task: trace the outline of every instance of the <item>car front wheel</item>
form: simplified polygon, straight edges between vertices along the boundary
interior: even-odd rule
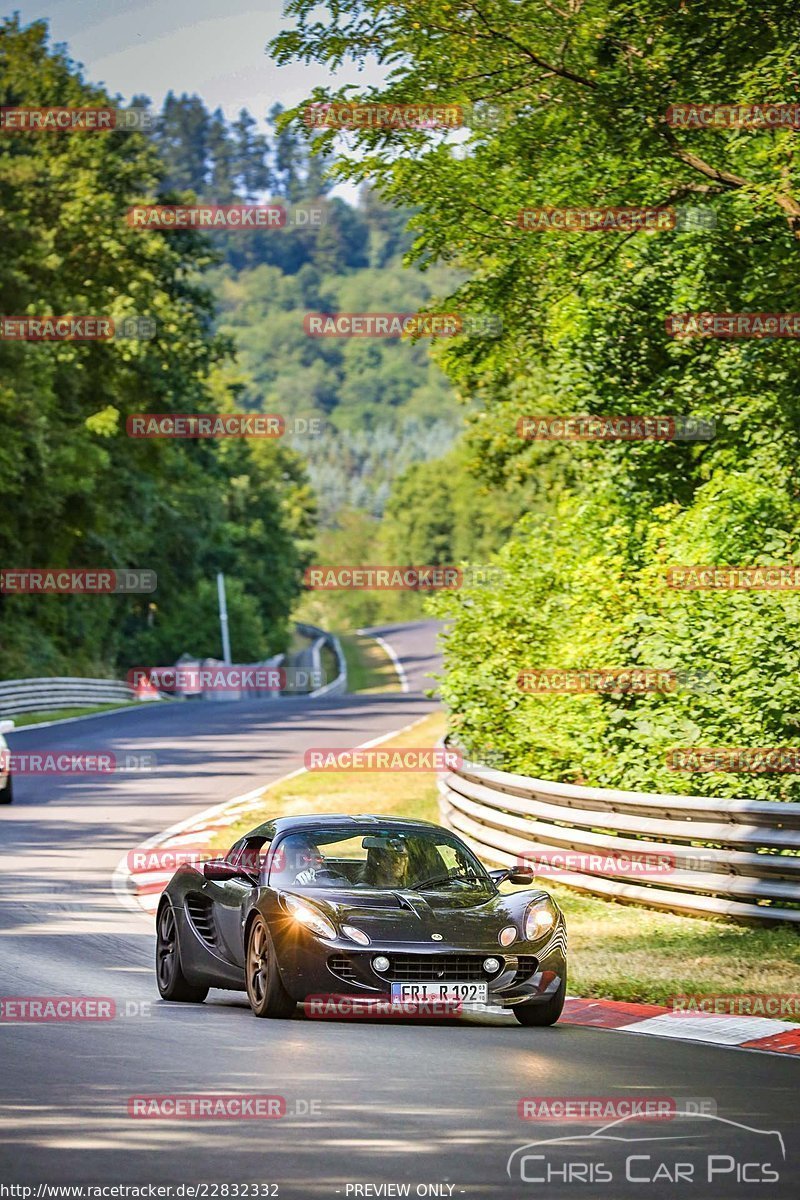
[[[246,989],[251,1008],[256,1017],[288,1018],[295,1012],[296,1004],[284,987],[280,977],[274,945],[267,924],[261,916],[256,916],[249,930],[246,958]]]
[[[551,998],[544,1002],[528,1002],[514,1006],[512,1011],[518,1022],[524,1026],[548,1026],[557,1022],[562,1012],[566,994],[566,976],[563,975],[558,989]]]
[[[169,1001],[201,1003],[208,995],[208,987],[196,986],[189,983],[182,971],[179,953],[177,925],[171,903],[165,902],[160,909],[157,920],[156,971],[158,989],[162,998]]]

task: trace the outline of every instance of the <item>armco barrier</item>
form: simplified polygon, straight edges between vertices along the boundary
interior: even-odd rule
[[[0,682],[0,716],[11,716],[24,713],[55,710],[72,707],[86,707],[108,703],[129,701],[134,699],[134,693],[127,683],[116,680],[64,677],[60,678],[31,678]]]
[[[315,626],[302,623],[296,623],[297,632],[311,640],[310,652],[312,670],[321,674],[322,670],[321,652],[324,645],[328,644],[333,652],[337,662],[337,676],[323,686],[313,691],[312,696],[317,697],[344,693],[347,689],[347,670],[346,663],[339,639],[333,635]]]
[[[630,792],[547,781],[465,763],[439,777],[441,822],[463,837],[482,859],[506,867],[524,859],[536,868],[535,859],[561,850],[594,857],[599,870],[581,857],[581,870],[559,872],[554,881],[574,889],[620,901],[696,915],[721,916],[751,924],[790,922],[800,926],[800,804]],[[641,855],[665,855],[670,865],[668,873],[638,877],[624,867]]]
[[[108,703],[131,701],[137,698],[136,691],[125,681],[76,677],[32,678],[0,681],[0,717],[9,717],[24,713],[93,706]],[[297,624],[298,632],[310,641],[310,647],[288,661],[282,653],[250,667],[277,667],[286,663],[295,666],[307,665],[321,676],[322,668],[321,652],[323,645],[328,644],[335,655],[338,671],[336,678],[310,693],[315,697],[345,692],[347,688],[346,664],[339,639],[316,626]],[[183,654],[175,666],[223,666],[218,660],[210,659],[198,660]],[[178,698],[186,698],[191,694],[215,699],[214,693],[204,693],[198,689],[193,693],[177,693]],[[280,692],[264,691],[256,694],[270,698],[280,698]],[[238,693],[218,693],[225,698],[240,698]],[[153,690],[152,696],[143,698],[160,698]],[[169,695],[163,691],[160,696]]]
[[[206,688],[203,684],[203,671],[224,672],[231,669],[261,671],[269,671],[283,666],[285,657],[282,653],[262,661],[251,663],[226,664],[221,660],[209,657],[198,659],[188,654],[184,654],[177,660],[175,667],[183,673],[178,687],[169,693],[182,700],[193,699],[216,701],[236,701],[244,698],[257,698],[280,699],[280,692],[272,688],[248,688],[246,692],[232,688]]]

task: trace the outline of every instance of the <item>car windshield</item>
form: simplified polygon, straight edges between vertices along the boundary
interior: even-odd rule
[[[429,831],[410,828],[360,828],[354,832],[352,827],[345,830],[316,830],[288,835],[282,839],[272,858],[269,879],[270,886],[318,889],[350,889],[409,890],[482,888],[491,889],[492,883],[484,868],[467,847],[453,836],[435,829]]]

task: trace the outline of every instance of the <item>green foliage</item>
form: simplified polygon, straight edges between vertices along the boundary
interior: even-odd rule
[[[116,672],[156,643],[161,661],[172,661],[191,644],[196,615],[205,604],[206,582],[225,569],[234,597],[241,590],[248,652],[259,658],[280,647],[308,553],[312,504],[298,458],[284,448],[159,440],[133,441],[125,433],[126,416],[138,412],[203,412],[230,408],[233,401],[220,370],[231,346],[212,331],[213,297],[198,279],[210,260],[209,242],[195,233],[145,234],[127,227],[124,211],[136,201],[164,199],[163,168],[153,143],[138,133],[16,133],[0,140],[0,215],[4,253],[0,262],[0,310],[5,314],[96,314],[120,318],[134,313],[155,319],[158,333],[151,341],[69,342],[0,342],[0,493],[3,497],[0,561],[4,567],[146,567],[156,571],[159,590],[152,596],[0,596],[2,675]],[[49,49],[43,22],[23,28],[15,17],[0,24],[0,105],[102,106],[111,102],[105,92],[86,83],[61,48]]]
[[[406,620],[418,620],[424,617],[424,597],[421,593],[405,591],[343,590],[312,590],[305,593],[299,609],[298,618],[327,628],[348,630]],[[329,566],[385,565],[391,561],[383,544],[380,525],[366,513],[356,510],[345,510],[340,515],[336,528],[321,531],[317,545],[316,562]],[[406,552],[397,561],[403,564],[411,562]]]
[[[323,19],[312,0],[292,0],[295,25],[272,44],[280,64],[301,56],[329,67],[374,56],[389,66],[387,83],[359,97],[393,103],[490,101],[508,108],[501,118],[458,139],[438,132],[366,128],[348,136],[350,153],[336,161],[339,177],[373,180],[382,198],[415,208],[413,260],[445,262],[470,274],[442,306],[502,314],[502,339],[459,338],[441,348],[440,361],[475,411],[463,454],[477,466],[489,495],[508,497],[508,517],[528,509],[497,559],[506,571],[502,587],[437,598],[434,611],[453,617],[443,691],[457,725],[471,744],[502,752],[509,767],[547,776],[626,786],[779,799],[799,797],[792,777],[670,773],[663,756],[672,746],[798,746],[798,602],[789,594],[670,592],[662,575],[668,564],[788,562],[798,551],[797,467],[800,438],[796,340],[670,339],[664,318],[683,310],[799,312],[800,181],[794,129],[673,129],[663,117],[670,103],[797,102],[800,38],[794,8],[783,0],[758,13],[741,0],[711,7],[640,0],[621,6],[601,0],[570,7],[487,0],[479,6],[432,0],[401,8],[373,0],[335,0]],[[519,416],[567,414],[685,414],[718,422],[713,442],[525,443],[515,431]],[[718,679],[705,690],[638,697],[622,694],[538,698],[518,692],[515,675],[525,667],[630,667],[700,668]],[[530,232],[518,227],[517,213],[532,206],[700,206],[717,226],[688,232]],[[442,552],[457,525],[453,495],[433,464],[411,469],[387,507],[396,539],[416,535]],[[426,491],[450,515],[442,521],[425,506]]]
[[[246,409],[317,420],[321,427],[314,434],[300,434],[289,442],[306,460],[310,481],[318,498],[321,527],[335,526],[342,508],[358,508],[378,518],[382,514],[391,483],[408,465],[440,456],[450,448],[463,417],[448,380],[431,358],[428,341],[401,339],[342,339],[309,337],[303,323],[307,312],[415,312],[428,303],[436,290],[447,291],[453,274],[440,271],[423,275],[403,269],[397,257],[375,268],[327,270],[315,257],[294,274],[267,265],[236,273],[226,269],[209,277],[219,302],[219,330],[235,344],[241,375],[237,388],[238,403]],[[380,206],[370,203],[370,231],[377,229],[374,257],[383,257],[387,247]],[[357,227],[364,222],[358,210],[349,210]]]
[[[439,615],[457,618],[454,632],[448,640],[442,693],[465,741],[501,756],[504,767],[546,778],[655,791],[796,800],[800,792],[794,776],[684,773],[668,768],[668,751],[682,747],[797,745],[800,720],[800,659],[796,635],[800,602],[792,593],[681,592],[667,587],[667,567],[689,561],[753,561],[766,544],[778,545],[769,490],[747,481],[722,491],[717,480],[705,486],[690,510],[673,503],[635,521],[619,505],[608,483],[593,496],[565,500],[553,518],[527,517],[496,559],[504,574],[498,587],[444,595],[428,603]],[[675,693],[526,694],[517,686],[518,673],[529,668],[610,668],[633,666],[676,670],[685,681]]]

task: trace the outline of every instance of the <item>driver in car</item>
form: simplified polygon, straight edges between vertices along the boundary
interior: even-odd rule
[[[299,868],[293,881],[295,885],[306,886],[324,886],[333,882],[341,881],[341,876],[332,870],[316,844],[307,842],[297,853],[295,862]]]
[[[404,887],[408,885],[409,865],[409,853],[405,842],[400,839],[392,838],[383,846],[369,848],[364,878],[366,883],[378,887]]]

